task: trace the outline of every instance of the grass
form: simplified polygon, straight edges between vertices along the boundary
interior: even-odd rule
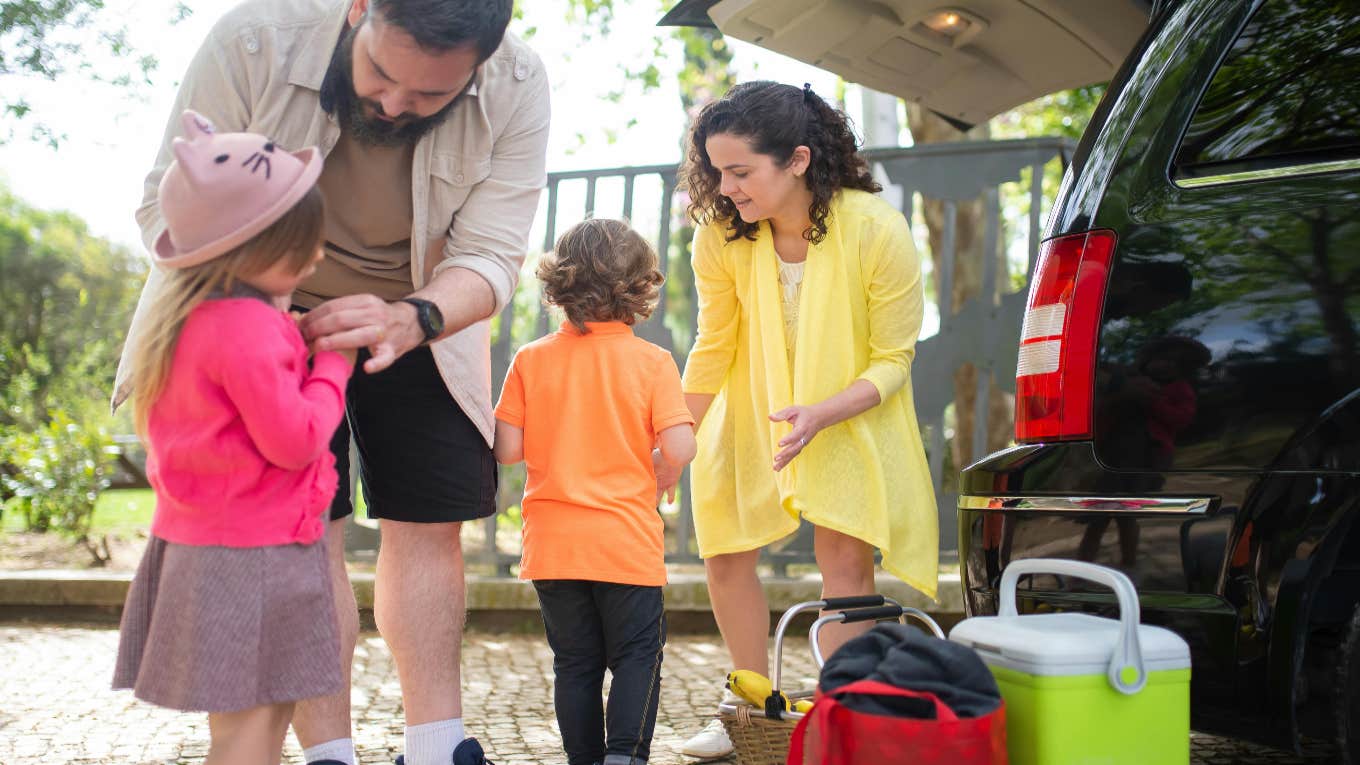
[[[92,533],[102,534],[115,533],[129,533],[149,530],[155,505],[154,491],[148,489],[122,489],[102,492],[97,500],[92,523]],[[23,513],[11,505],[4,508],[3,517],[0,521],[0,531],[11,532],[20,532],[24,530]],[[366,506],[361,487],[355,495],[356,510],[359,518],[366,518]]]
[[[155,505],[154,491],[148,489],[125,489],[102,492],[97,501],[92,526],[94,531],[102,533],[143,530],[149,529]]]
[[[149,529],[155,504],[154,493],[148,488],[105,491],[97,499],[92,525],[92,532],[101,534],[108,533],[127,533]],[[25,530],[22,514],[15,508],[7,507],[3,517],[3,531],[18,532]]]

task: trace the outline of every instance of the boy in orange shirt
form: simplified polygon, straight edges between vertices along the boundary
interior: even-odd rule
[[[662,591],[665,581],[663,523],[655,503],[695,455],[694,421],[684,401],[678,370],[669,352],[633,335],[631,325],[653,312],[663,280],[654,250],[621,220],[591,219],[570,228],[537,266],[547,301],[567,314],[559,331],[522,347],[511,364],[496,411],[495,457],[502,465],[526,461],[528,475],[523,502],[523,552],[520,577],[534,582],[554,660],[556,713],[570,765],[639,765],[647,761],[657,712],[661,663],[666,631]],[[600,701],[605,668],[613,675],[607,710]]]

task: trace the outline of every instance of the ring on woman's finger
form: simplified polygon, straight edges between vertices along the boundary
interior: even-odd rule
[[[799,441],[799,446],[802,447],[806,446],[807,442],[807,438],[801,438]]]
[[[385,328],[381,325],[377,325],[375,328],[376,337],[378,341],[382,341],[385,336]]]

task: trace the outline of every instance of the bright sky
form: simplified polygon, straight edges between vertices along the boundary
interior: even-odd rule
[[[49,82],[9,82],[54,129],[68,137],[58,151],[22,139],[0,147],[0,173],[14,192],[37,208],[68,209],[84,218],[96,233],[140,250],[140,236],[132,215],[141,198],[142,182],[160,144],[176,85],[189,61],[216,19],[237,0],[185,0],[195,13],[177,25],[170,25],[175,0],[108,0],[108,13],[126,23],[135,49],[158,57],[160,64],[154,83],[135,98],[119,88],[88,85],[75,77]],[[677,43],[664,48],[662,87],[645,96],[637,84],[630,84],[621,103],[611,103],[603,97],[622,81],[617,61],[642,62],[652,55],[653,26],[660,14],[656,0],[620,1],[610,38],[582,44],[578,33],[563,24],[561,4],[521,1],[531,14],[548,6],[544,16],[525,19],[538,30],[530,42],[544,60],[553,84],[553,118],[548,160],[549,171],[678,162],[684,120],[675,79],[680,53]],[[798,84],[807,82],[829,99],[834,96],[837,78],[830,73],[734,40],[733,48],[738,79],[772,79]],[[615,130],[618,139],[610,144],[606,131]],[[851,99],[850,116],[857,117],[857,104]],[[630,117],[638,119],[635,127],[624,129]]]

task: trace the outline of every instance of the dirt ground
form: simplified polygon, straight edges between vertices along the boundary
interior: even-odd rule
[[[94,569],[109,571],[135,571],[146,543],[145,532],[123,533],[103,535],[94,542],[99,554],[109,553],[109,561],[103,565],[97,564],[95,556],[84,542],[54,532],[40,533],[6,531],[0,533],[0,571],[59,569],[73,570]]]

